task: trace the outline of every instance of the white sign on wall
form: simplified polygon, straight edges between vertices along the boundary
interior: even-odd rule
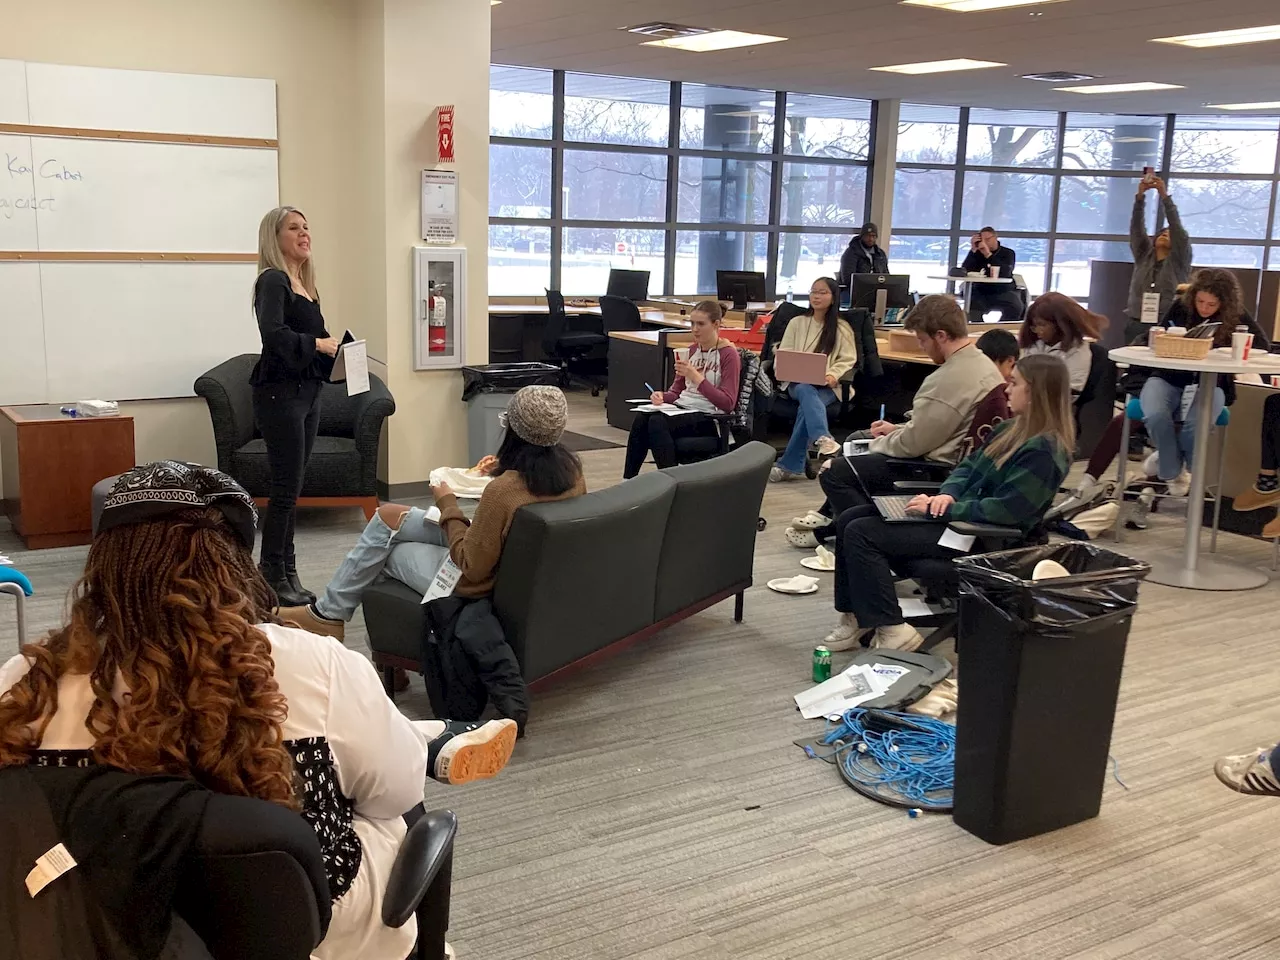
[[[422,171],[421,194],[421,213],[422,239],[429,243],[451,244],[456,242],[458,234],[458,175],[455,171],[424,170]]]

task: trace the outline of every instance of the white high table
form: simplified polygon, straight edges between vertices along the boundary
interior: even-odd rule
[[[1270,578],[1260,570],[1214,556],[1200,556],[1200,537],[1203,521],[1203,508],[1213,404],[1205,402],[1198,405],[1184,547],[1180,555],[1170,550],[1155,551],[1146,558],[1151,565],[1150,581],[1166,585],[1211,591],[1237,591],[1257,588],[1267,583]],[[1257,374],[1264,375],[1280,373],[1280,356],[1254,350],[1248,362],[1233,361],[1229,348],[1214,350],[1203,360],[1157,357],[1149,347],[1125,347],[1111,350],[1108,356],[1118,364],[1199,373],[1199,396],[1211,396],[1219,375]]]
[[[994,278],[985,275],[971,276],[929,275],[927,279],[942,280],[948,283],[948,292],[952,291],[955,283],[965,283],[964,298],[964,306],[966,315],[970,312],[973,288],[973,284],[981,283],[992,284],[1009,284],[1013,282],[1011,278],[998,277]]]

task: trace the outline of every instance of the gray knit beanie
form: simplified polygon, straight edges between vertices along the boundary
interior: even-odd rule
[[[521,439],[533,445],[548,447],[553,446],[559,442],[565,430],[567,419],[567,401],[562,391],[557,387],[546,385],[532,385],[521,388],[513,397],[504,416],[504,425],[510,429]]]

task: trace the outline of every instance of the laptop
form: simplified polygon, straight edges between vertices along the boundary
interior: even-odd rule
[[[780,382],[805,383],[815,385],[826,385],[827,358],[826,354],[786,350],[775,351],[774,371],[775,379]]]
[[[873,503],[885,521],[891,523],[914,522],[927,522],[931,523],[946,522],[944,518],[935,518],[919,513],[908,514],[906,510],[907,504],[914,500],[914,495],[895,495],[891,496],[877,496],[873,498]]]

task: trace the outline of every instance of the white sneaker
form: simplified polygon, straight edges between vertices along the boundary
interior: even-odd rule
[[[855,615],[851,613],[843,613],[839,625],[823,639],[823,643],[830,650],[834,652],[845,651],[860,647],[863,636],[870,631],[859,627]]]
[[[769,482],[783,482],[806,479],[804,473],[794,473],[777,466],[771,468],[769,476]]]
[[[925,639],[911,624],[904,623],[895,625],[877,628],[870,644],[872,648],[893,649],[907,652],[917,650]]]
[[[1230,756],[1219,759],[1215,764],[1214,771],[1219,780],[1229,788],[1243,794],[1255,796],[1280,796],[1280,780],[1270,766],[1271,747],[1262,747],[1249,754]]]
[[[784,537],[790,545],[801,549],[812,550],[819,545],[815,533],[810,529],[799,529],[789,525],[784,532]]]
[[[821,436],[813,443],[819,454],[826,457],[830,457],[841,452],[842,446],[829,436]]]
[[[1191,483],[1191,477],[1185,468],[1174,479],[1167,481],[1166,487],[1169,496],[1174,497],[1183,498],[1188,496]]]
[[[1142,464],[1142,468],[1146,477],[1159,477],[1158,464],[1159,459],[1158,452],[1154,451],[1145,458]]]

